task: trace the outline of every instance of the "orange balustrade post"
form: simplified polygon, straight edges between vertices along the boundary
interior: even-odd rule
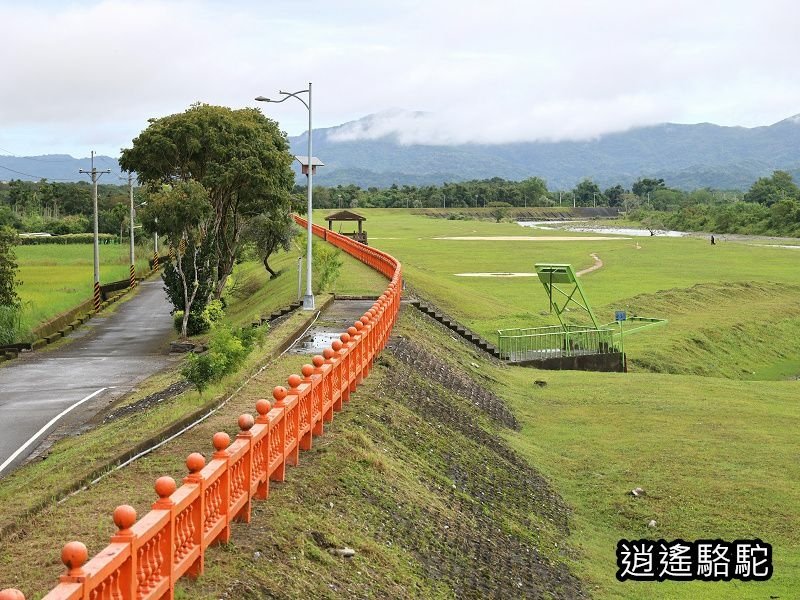
[[[296,466],[299,462],[300,411],[300,400],[298,386],[300,385],[301,379],[299,375],[291,374],[288,379],[289,390],[287,390],[286,403],[286,415],[284,419],[286,423],[285,455],[287,465]]]
[[[256,403],[256,409],[258,413],[255,428],[257,431],[254,435],[261,438],[254,448],[253,464],[257,475],[257,489],[254,497],[260,499],[267,499],[269,495],[269,460],[270,438],[270,422],[269,413],[271,409],[269,401],[265,399],[259,399]]]
[[[271,474],[271,480],[281,482],[285,481],[285,469],[286,463],[285,458],[286,454],[285,450],[286,418],[286,406],[285,399],[287,395],[287,390],[281,386],[276,386],[273,390],[273,397],[275,400],[273,407],[273,411],[280,411],[280,419],[276,425],[272,428],[272,435],[270,443],[270,465],[279,457],[280,463]]]
[[[224,466],[218,480],[219,482],[217,510],[221,513],[225,523],[219,535],[214,541],[221,543],[228,543],[230,540],[230,524],[228,518],[228,508],[230,505],[230,472],[228,459],[231,454],[226,450],[230,444],[230,436],[224,432],[216,432],[212,438],[212,441],[215,451],[212,456],[212,460],[208,466],[210,467],[216,463],[222,462]]]
[[[203,574],[205,547],[204,542],[205,510],[205,483],[202,471],[206,464],[205,458],[202,454],[195,452],[188,456],[185,463],[190,473],[183,479],[184,485],[181,489],[194,485],[194,489],[189,491],[196,494],[196,499],[192,500],[191,511],[184,518],[180,528],[183,533],[179,541],[179,552],[183,549],[183,558],[189,563],[186,573],[191,577],[197,577]]]
[[[167,535],[167,540],[165,543],[169,567],[169,587],[168,600],[174,599],[174,584],[180,576],[176,574],[174,568],[177,562],[176,541],[177,534],[176,529],[176,518],[175,503],[171,497],[177,488],[176,482],[172,477],[166,476],[162,476],[156,480],[154,488],[159,498],[152,506],[152,510],[163,510],[169,512],[169,519],[165,534]]]
[[[237,465],[229,465],[236,473],[231,482],[232,493],[235,497],[232,501],[244,498],[244,502],[241,508],[232,507],[234,511],[231,517],[247,523],[251,522],[251,500],[250,485],[252,480],[253,466],[253,460],[252,443],[253,435],[251,431],[255,424],[255,418],[249,414],[241,414],[238,420],[240,431],[235,438],[237,443],[245,446],[244,455],[239,460]]]
[[[316,428],[316,424],[322,420],[321,411],[321,388],[319,385],[319,378],[313,378],[314,367],[310,364],[304,364],[301,368],[301,372],[303,377],[302,384],[307,391],[303,397],[304,406],[306,407],[308,421],[307,426],[300,441],[300,446],[302,450],[309,450],[312,448],[314,432]]]
[[[316,355],[311,359],[314,367],[313,376],[319,379],[316,390],[319,390],[319,402],[320,418],[314,425],[313,435],[318,436],[323,435],[324,431],[324,422],[326,422],[327,413],[331,404],[330,389],[330,369],[324,367],[325,363],[325,358],[320,355]]]

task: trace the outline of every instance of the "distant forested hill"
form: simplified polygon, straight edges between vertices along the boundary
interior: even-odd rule
[[[362,187],[388,187],[393,184],[422,185],[499,177],[515,181],[534,176],[543,177],[551,190],[568,189],[587,176],[604,188],[618,183],[627,187],[639,177],[663,178],[668,186],[684,189],[711,187],[719,189],[746,189],[759,177],[771,174],[776,169],[788,170],[800,180],[800,114],[769,126],[752,128],[719,126],[707,123],[691,125],[662,124],[606,135],[590,141],[539,142],[490,145],[485,144],[439,145],[401,145],[393,133],[377,139],[338,141],[335,134],[369,122],[373,116],[337,127],[314,130],[314,154],[325,162],[316,179],[321,185],[356,184]],[[40,179],[76,181],[87,179],[77,171],[90,168],[88,158],[77,159],[64,155],[18,157],[0,156],[0,180],[15,179],[36,180]],[[120,169],[114,157],[98,156],[95,165],[101,169],[113,169],[108,182],[115,181]],[[289,138],[295,154],[306,154],[306,135]]]
[[[14,179],[19,179],[25,181],[38,181],[43,178],[52,181],[90,181],[89,176],[80,174],[79,170],[91,170],[91,162],[89,157],[81,158],[74,158],[69,155],[56,154],[27,157],[20,157],[4,155],[0,155],[0,181],[8,181]],[[116,158],[105,156],[95,156],[94,166],[99,170],[111,169],[112,173],[103,176],[99,181],[106,183],[119,184],[118,177],[122,175]]]
[[[586,176],[604,187],[620,183],[627,187],[641,176],[664,178],[668,186],[686,189],[709,187],[728,189],[746,189],[757,178],[780,168],[800,175],[800,115],[769,126],[752,128],[719,126],[707,123],[691,125],[667,124],[645,127],[603,136],[594,140],[574,142],[539,142],[495,145],[467,144],[454,146],[400,145],[394,135],[372,140],[336,141],[335,134],[343,127],[352,127],[353,123],[331,128],[314,130],[314,153],[327,164],[317,172],[320,185],[355,184],[362,186],[388,187],[394,184],[430,184],[496,177],[518,180],[533,176],[544,177],[550,189],[569,189]],[[306,135],[289,138],[295,154],[306,154]]]

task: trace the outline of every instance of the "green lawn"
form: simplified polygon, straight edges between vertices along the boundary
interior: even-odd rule
[[[522,425],[521,431],[504,434],[510,444],[547,477],[573,510],[570,542],[575,571],[587,581],[589,590],[595,598],[796,598],[800,585],[800,468],[796,459],[797,431],[800,426],[799,381],[745,382],[709,377],[639,373],[611,374],[569,371],[542,371],[487,363],[412,312],[401,323],[399,333],[408,335],[445,359],[471,371],[508,401]],[[774,576],[766,583],[619,583],[616,579],[615,546],[619,539],[751,539],[757,537],[774,546]],[[635,498],[629,492],[639,486],[646,491],[645,497]],[[546,382],[545,388],[533,385],[534,379]],[[647,528],[651,518],[656,521],[656,529]]]
[[[93,253],[91,244],[45,244],[15,247],[21,283],[18,292],[24,304],[23,330],[27,330],[91,298],[93,293]],[[100,246],[100,281],[104,284],[129,278],[129,249],[128,245],[110,244]],[[148,268],[146,250],[137,247],[137,272],[142,275]]]
[[[524,228],[514,223],[436,219],[391,209],[361,209],[371,244],[401,259],[405,277],[412,289],[493,342],[497,329],[555,324],[555,317],[547,314],[548,300],[536,278],[458,277],[462,272],[532,272],[536,262],[571,263],[577,271],[593,264],[590,253],[597,253],[605,267],[582,277],[582,284],[601,322],[613,321],[614,309],[625,309],[636,314],[670,319],[669,326],[634,335],[625,343],[634,367],[667,371],[763,379],[772,374],[792,374],[800,348],[800,336],[792,335],[800,318],[800,271],[797,252],[730,242],[711,247],[706,240],[695,238],[646,238],[590,240],[598,235]],[[543,241],[444,240],[437,237],[535,236]],[[738,362],[715,361],[715,354],[740,354]],[[314,219],[321,224],[329,211],[317,211]],[[581,238],[587,241],[553,241],[562,236]],[[774,370],[774,363],[788,360],[783,369]]]

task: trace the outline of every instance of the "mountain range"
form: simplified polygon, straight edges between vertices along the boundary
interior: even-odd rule
[[[758,178],[778,169],[788,170],[800,181],[800,114],[771,125],[751,128],[720,126],[708,123],[692,124],[662,124],[636,128],[583,141],[533,142],[494,144],[435,145],[402,143],[396,133],[360,136],[359,132],[368,132],[382,114],[378,114],[334,127],[315,129],[313,153],[326,164],[317,171],[315,182],[328,186],[356,184],[362,187],[388,187],[392,185],[423,185],[498,177],[515,181],[536,175],[545,179],[550,190],[568,189],[587,176],[603,187],[619,184],[628,187],[639,177],[662,177],[668,186],[684,189],[707,187],[719,189],[746,189]],[[28,180],[89,180],[77,170],[90,168],[88,158],[76,159],[66,155],[19,157],[0,155],[0,181],[16,178]],[[115,157],[95,156],[95,164],[100,169],[111,169],[112,173],[100,180],[104,183],[117,183],[120,170]],[[293,154],[306,155],[307,136],[303,134],[289,138]],[[298,182],[305,180],[297,170]]]

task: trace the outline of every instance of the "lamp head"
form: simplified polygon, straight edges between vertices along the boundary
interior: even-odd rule
[[[266,102],[270,102],[272,101],[268,98],[263,96],[259,96],[254,99],[257,101]]]

